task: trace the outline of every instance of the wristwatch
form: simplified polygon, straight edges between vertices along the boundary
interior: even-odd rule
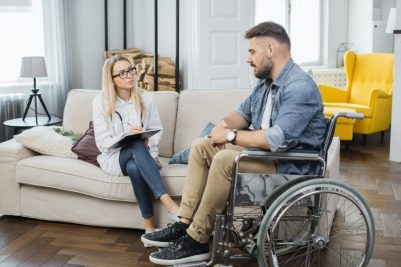
[[[235,139],[236,139],[237,129],[233,129],[231,130],[227,133],[226,138],[227,142],[232,143],[234,143]]]

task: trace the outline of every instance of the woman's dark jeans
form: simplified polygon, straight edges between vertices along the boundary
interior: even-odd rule
[[[166,193],[161,178],[158,167],[155,161],[151,156],[148,149],[142,139],[125,146],[120,152],[119,161],[121,169],[124,175],[129,176],[132,184],[133,190],[140,208],[143,218],[149,218],[153,216],[153,207],[152,203],[153,195],[158,199],[161,196]]]

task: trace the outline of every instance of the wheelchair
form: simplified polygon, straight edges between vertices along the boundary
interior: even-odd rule
[[[373,251],[375,236],[375,228],[372,214],[368,205],[359,193],[349,186],[338,180],[325,177],[328,150],[332,141],[337,119],[341,117],[353,119],[363,119],[363,114],[345,112],[336,114],[331,118],[326,118],[326,137],[321,150],[317,152],[296,152],[276,153],[260,151],[243,151],[235,160],[231,190],[225,213],[216,216],[211,257],[208,262],[201,262],[179,265],[180,267],[213,266],[218,263],[222,266],[231,266],[232,259],[257,259],[259,266],[279,267],[284,266],[367,266]],[[241,161],[249,158],[260,160],[274,160],[309,161],[318,163],[319,175],[292,175],[241,173],[239,166]]]

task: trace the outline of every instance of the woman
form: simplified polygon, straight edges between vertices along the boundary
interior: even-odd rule
[[[124,175],[129,177],[144,220],[144,227],[146,232],[151,232],[155,230],[155,224],[152,201],[153,196],[160,200],[173,219],[178,210],[178,206],[165,191],[159,172],[158,150],[157,146],[161,138],[161,131],[148,139],[135,141],[119,149],[111,149],[109,147],[126,135],[132,134],[149,129],[162,129],[160,118],[156,106],[150,93],[136,88],[135,83],[136,70],[127,58],[117,55],[107,59],[104,64],[102,78],[102,92],[93,101],[93,118],[96,144],[101,152],[97,159],[103,171],[111,175]]]

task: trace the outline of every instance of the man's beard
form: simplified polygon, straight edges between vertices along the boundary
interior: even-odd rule
[[[267,57],[266,60],[263,65],[261,70],[255,73],[255,77],[259,79],[267,79],[271,78],[272,67],[272,63],[271,62]]]

